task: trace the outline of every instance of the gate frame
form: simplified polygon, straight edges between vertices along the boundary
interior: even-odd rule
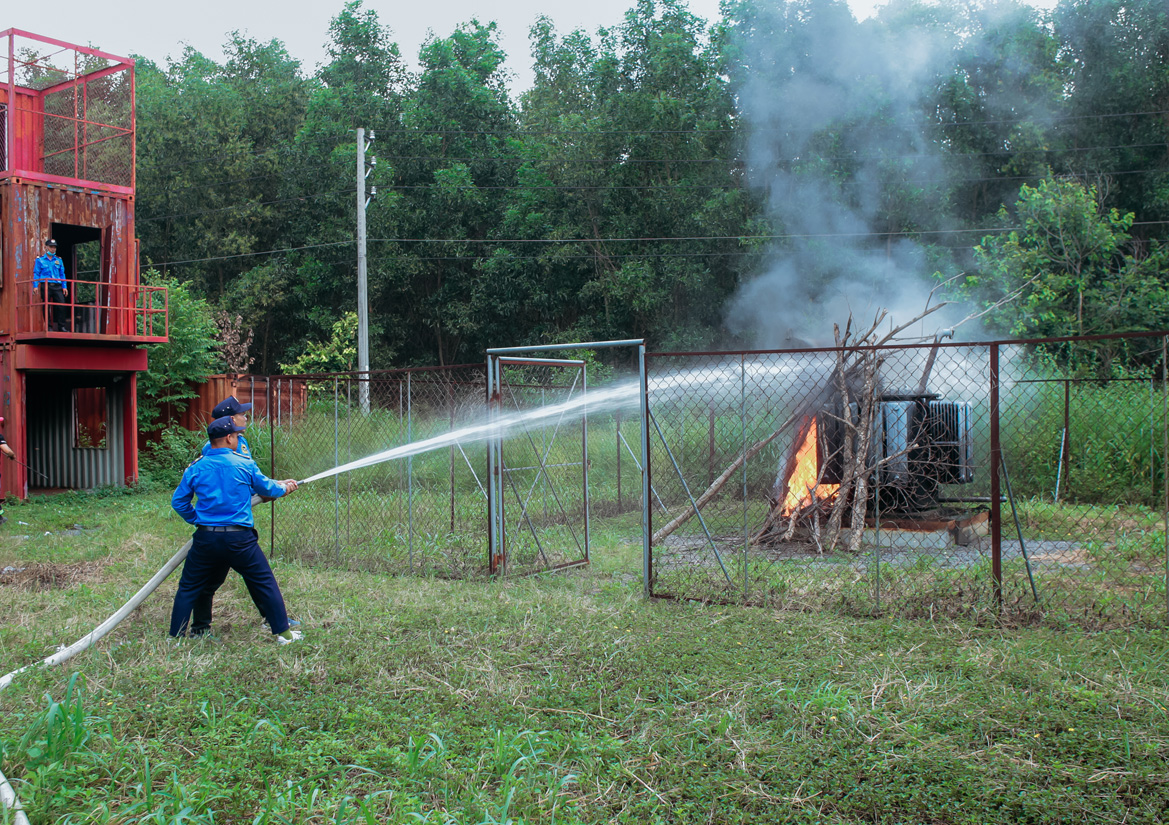
[[[498,471],[490,473],[489,496],[497,503],[498,519],[498,552],[492,552],[490,559],[490,572],[506,575],[509,562],[507,550],[506,513],[507,496],[503,486],[503,474],[507,469],[502,456],[502,438],[492,438],[489,444],[495,446],[495,453],[498,459]],[[493,403],[489,401],[489,420],[494,421],[501,411],[503,379],[501,367],[506,366],[540,365],[579,370],[582,395],[587,394],[587,361],[575,359],[528,358],[512,356],[500,356],[495,359],[496,371],[494,377],[497,390]],[[587,413],[582,419],[582,487],[584,505],[583,558],[544,568],[540,572],[586,565],[590,562],[589,521]],[[540,542],[526,505],[520,501],[521,515],[525,516],[538,547]],[[546,456],[537,456],[540,472],[547,478]],[[499,487],[493,482],[499,478]]]
[[[641,436],[642,516],[643,548],[643,592],[649,596],[650,556],[650,518],[648,408],[648,390],[646,372],[646,347],[644,338],[611,341],[496,348],[487,349],[486,399],[489,421],[495,420],[501,412],[501,363],[518,361],[509,357],[540,353],[636,347],[638,358]],[[506,572],[506,550],[503,544],[503,495],[500,454],[503,439],[493,438],[488,440],[488,569],[493,576]],[[584,431],[585,497],[585,560],[570,566],[589,564],[590,554],[588,524],[589,519],[587,481],[587,416]],[[552,359],[524,358],[520,363],[539,363],[569,366],[572,362],[567,359]]]

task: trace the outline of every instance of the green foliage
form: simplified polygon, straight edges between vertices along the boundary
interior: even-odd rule
[[[191,294],[190,285],[151,270],[143,274],[143,282],[168,288],[169,314],[169,337],[166,343],[145,345],[148,355],[148,370],[138,376],[138,409],[139,429],[147,431],[155,429],[160,423],[164,409],[179,411],[186,409],[188,400],[197,396],[191,385],[203,382],[208,375],[218,372],[222,365],[217,342],[217,332],[212,309],[206,301]]]
[[[47,708],[27,722],[27,728],[13,754],[22,761],[26,770],[35,771],[44,766],[62,766],[72,755],[88,749],[87,744],[94,735],[91,718],[84,709],[84,689],[79,683],[80,673],[73,673],[68,682],[63,699],[59,702],[46,694]]]
[[[171,426],[158,431],[158,441],[148,441],[140,454],[140,484],[172,489],[178,484],[184,470],[200,455],[202,447],[207,441],[205,432],[194,432],[178,426]]]
[[[309,344],[305,352],[291,364],[280,364],[285,374],[296,375],[352,371],[356,367],[357,347],[357,337],[359,321],[357,312],[349,312],[333,325],[331,339],[327,342],[314,342]]]
[[[638,0],[611,27],[561,32],[544,16],[530,30],[534,85],[518,96],[510,90],[498,30],[474,19],[427,41],[410,73],[390,30],[369,5],[349,0],[329,23],[324,66],[310,73],[279,44],[231,34],[221,62],[189,49],[164,64],[138,61],[138,229],[144,257],[255,331],[256,370],[267,374],[305,354],[305,342],[330,340],[334,323],[354,309],[354,128],[377,132],[369,153],[380,159],[367,180],[381,191],[368,210],[371,363],[375,368],[474,361],[488,345],[646,337],[653,348],[699,350],[727,344],[739,330],[724,328],[729,301],[778,254],[790,259],[806,295],[789,297],[829,331],[824,283],[878,261],[949,274],[978,271],[970,297],[991,302],[1037,277],[1024,300],[988,315],[990,328],[1017,333],[1146,329],[1163,325],[1169,180],[1161,113],[1169,99],[1169,14],[1160,0],[1063,0],[1050,15],[1019,3],[893,2],[862,22],[839,0],[725,3],[717,20],[701,20],[677,0]],[[1073,256],[1040,248],[1053,219],[1084,243]],[[762,116],[749,103],[785,87],[796,92],[782,109]],[[970,241],[995,224],[1016,227],[1017,242],[988,239],[974,251]],[[1067,179],[1094,182],[1096,209]],[[902,262],[898,246],[917,244]]]
[[[990,324],[1012,335],[1040,337],[1114,333],[1164,328],[1169,322],[1169,298],[1163,274],[1169,263],[1169,248],[1156,246],[1139,257],[1129,235],[1135,216],[1101,206],[1096,189],[1068,179],[1047,179],[1035,187],[1023,186],[1014,210],[1019,229],[985,238],[975,250],[981,273],[967,279],[967,287],[987,304],[1004,303],[991,318]],[[999,219],[1006,224],[1012,219],[1004,207]]]

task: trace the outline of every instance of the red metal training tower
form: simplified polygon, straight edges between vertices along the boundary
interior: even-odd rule
[[[15,29],[0,32],[0,191],[0,412],[6,420],[3,432],[25,466],[5,461],[0,493],[25,497],[31,488],[84,488],[131,483],[137,478],[136,376],[147,366],[146,352],[137,345],[168,340],[166,290],[140,284],[137,240],[134,233],[135,157],[134,65],[132,60]],[[48,238],[56,240],[70,289],[59,302],[33,288],[34,264]]]

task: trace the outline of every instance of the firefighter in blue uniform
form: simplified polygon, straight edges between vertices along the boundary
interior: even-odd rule
[[[39,292],[43,301],[48,307],[48,330],[53,331],[67,331],[69,308],[66,304],[69,295],[68,286],[62,260],[56,254],[57,242],[50,238],[45,243],[43,255],[35,259],[34,268],[33,290],[34,296]]]
[[[285,644],[304,638],[301,632],[290,628],[283,597],[270,566],[259,545],[252,514],[251,498],[255,494],[274,499],[297,490],[296,480],[275,481],[265,476],[253,461],[235,452],[242,427],[236,426],[230,417],[221,417],[212,422],[207,431],[211,449],[187,468],[172,498],[172,506],[181,517],[196,528],[175,597],[169,633],[174,638],[186,634],[195,604],[206,596],[209,615],[210,597],[224,581],[229,570],[234,569],[242,576],[253,600],[259,607],[278,643]]]
[[[212,409],[212,419],[217,419],[226,416],[230,416],[237,427],[246,428],[248,422],[246,413],[253,408],[251,403],[241,403],[234,396],[230,396]],[[238,438],[237,452],[248,458],[253,458],[251,451],[245,437],[241,434]],[[211,445],[207,444],[203,448],[203,455],[207,455]]]
[[[201,636],[210,632],[212,617],[212,605],[214,592],[218,585],[197,597],[193,610],[193,614],[190,635]],[[248,421],[246,413],[252,409],[253,403],[242,403],[233,396],[229,396],[213,408],[212,419],[230,417],[237,428],[246,428]],[[255,460],[242,431],[238,436],[238,444],[234,451],[245,457]],[[206,456],[213,449],[209,441],[202,447],[202,455]],[[299,628],[302,624],[295,619],[289,618],[290,628]],[[264,606],[258,600],[255,607],[264,616]],[[265,630],[269,626],[265,618]]]

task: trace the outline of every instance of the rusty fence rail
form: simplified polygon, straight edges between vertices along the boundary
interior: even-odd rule
[[[868,419],[855,387],[846,413],[841,401],[834,350],[698,354],[652,353],[647,357],[650,392],[651,484],[655,494],[647,589],[654,596],[806,609],[835,608],[858,614],[987,616],[1006,620],[1064,622],[1087,626],[1135,622],[1164,622],[1169,615],[1169,506],[1166,502],[1167,404],[1163,335],[1077,342],[1080,360],[1091,349],[1097,369],[1087,375],[1059,367],[1066,342],[1039,348],[1031,344],[940,345],[930,366],[931,345],[883,349]],[[835,530],[832,516],[847,479],[845,442],[857,469]],[[1119,349],[1138,365],[1123,372],[1106,365]],[[857,479],[867,482],[862,505]]]

